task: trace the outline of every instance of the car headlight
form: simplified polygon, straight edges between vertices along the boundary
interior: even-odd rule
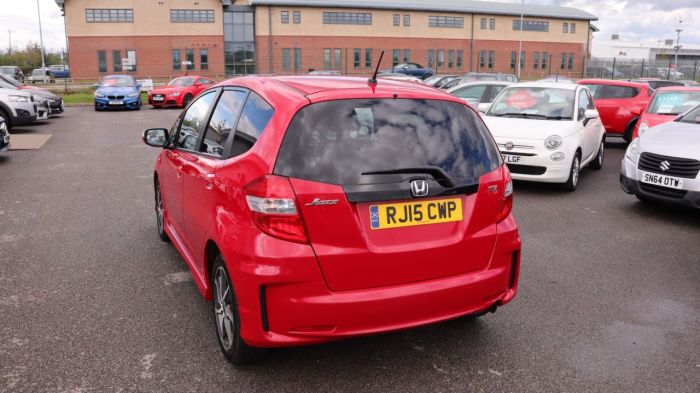
[[[639,142],[639,138],[635,138],[629,145],[626,151],[625,156],[629,159],[636,164],[638,160],[639,154],[639,148],[638,146]]]
[[[649,129],[649,126],[645,123],[641,123],[638,132],[638,136],[640,136]]]
[[[7,98],[12,102],[30,102],[30,97],[14,95],[11,95]]]
[[[101,93],[97,92],[95,92],[94,95],[95,98],[105,98],[105,95]]]
[[[168,95],[172,97],[177,97],[181,95],[181,93],[179,92],[175,92]]]
[[[561,146],[563,142],[563,140],[560,136],[556,135],[551,135],[545,139],[545,143],[544,144],[546,148],[550,150],[554,150]]]
[[[135,98],[139,97],[140,93],[136,92],[137,93],[132,93],[128,94],[128,98]]]

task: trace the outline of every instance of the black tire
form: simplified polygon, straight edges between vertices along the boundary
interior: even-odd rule
[[[155,207],[157,227],[157,231],[159,238],[163,241],[169,242],[170,240],[167,234],[164,229],[164,212],[162,198],[159,181],[156,178],[154,186],[155,202]]]
[[[602,138],[597,154],[593,161],[589,162],[589,166],[591,169],[598,170],[602,169],[604,161],[605,151],[605,137]]]
[[[571,166],[568,180],[562,186],[563,189],[567,191],[572,192],[576,190],[578,184],[580,169],[580,164],[581,156],[578,151],[575,155]]]
[[[261,359],[268,351],[263,348],[251,347],[243,341],[240,335],[240,319],[237,301],[230,278],[221,255],[218,254],[213,264],[210,277],[213,296],[213,307],[217,338],[224,357],[231,363],[237,365],[252,363]]]
[[[140,110],[141,108],[141,104],[142,106],[140,99],[137,104],[137,106],[136,110]]]
[[[627,128],[623,134],[623,138],[627,143],[631,143],[632,139],[632,135],[636,126],[638,119],[635,120],[629,124]]]
[[[9,116],[4,109],[0,108],[0,117],[4,119],[8,130],[10,130],[12,127],[12,120]]]
[[[188,93],[188,95],[187,93],[183,99],[183,108],[186,107],[192,101],[193,97],[192,95]]]

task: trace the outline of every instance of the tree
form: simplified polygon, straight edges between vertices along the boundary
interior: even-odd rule
[[[13,49],[11,53],[7,51],[0,50],[0,65],[10,65],[20,67],[25,73],[29,73],[33,69],[42,67],[40,45],[34,42],[29,42],[24,49]],[[45,52],[45,62],[47,66],[51,64],[61,64],[61,54],[56,52]]]

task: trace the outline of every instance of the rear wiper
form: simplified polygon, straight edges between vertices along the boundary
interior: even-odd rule
[[[442,168],[435,166],[425,166],[423,167],[415,167],[399,168],[362,172],[361,175],[373,175],[396,174],[418,174],[418,173],[431,175],[442,187],[453,188],[455,185],[453,181],[450,177]]]

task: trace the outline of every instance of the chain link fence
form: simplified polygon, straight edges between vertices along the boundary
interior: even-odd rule
[[[649,60],[643,59],[593,58],[588,61],[584,74],[585,78],[627,79],[642,78],[658,78],[672,80],[690,80],[697,81],[700,77],[700,71],[697,60],[678,60],[678,64],[676,68],[674,57],[672,56],[668,59]]]

